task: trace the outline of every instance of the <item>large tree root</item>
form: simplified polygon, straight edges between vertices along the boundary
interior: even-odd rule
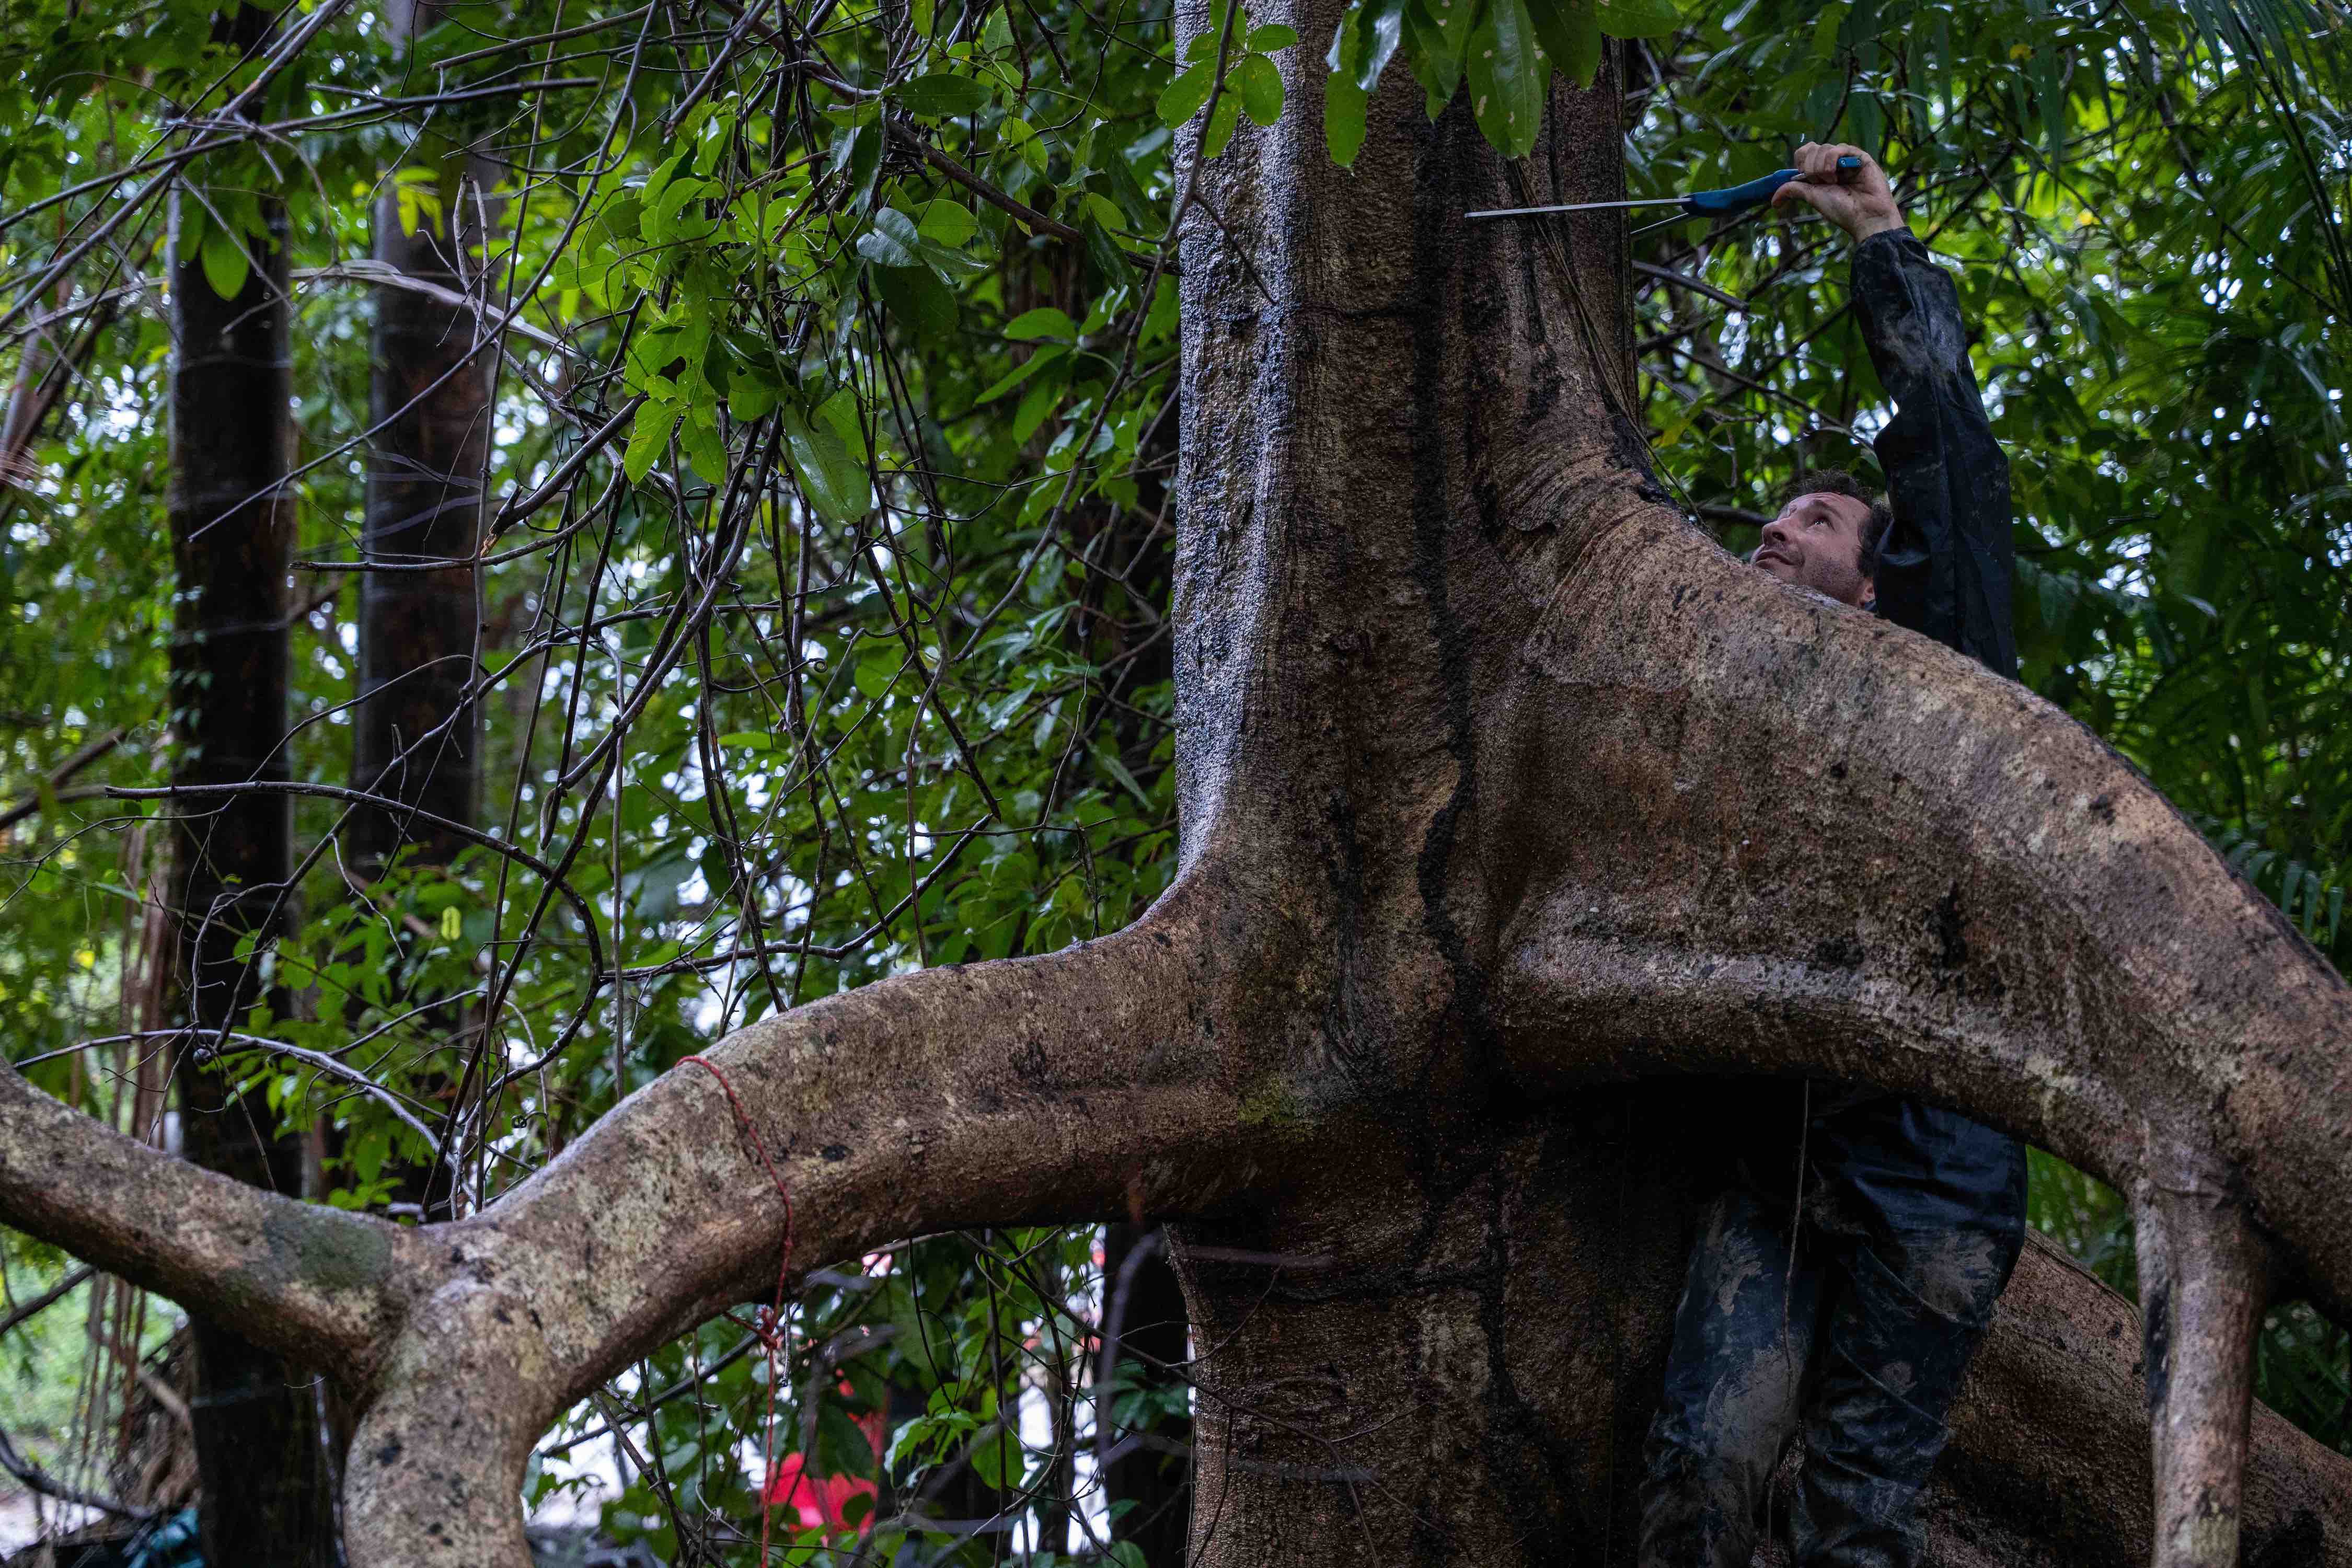
[[[1952,1439],[1929,1484],[1927,1568],[2139,1568],[2150,1561],[2156,1540],[2140,1313],[2129,1300],[2105,1287],[2039,1235],[2032,1237],[1952,1414]],[[2316,1443],[2266,1407],[2255,1405],[2244,1473],[2241,1559],[2248,1568],[2346,1568],[2352,1563],[2352,1460]],[[1792,1451],[1775,1479],[1774,1518],[1790,1519],[1801,1451]],[[1784,1532],[1759,1547],[1755,1568],[1788,1568],[1788,1542]]]
[[[2150,1562],[2157,1538],[2140,1314],[2131,1302],[2084,1273],[2048,1242],[2031,1241],[1954,1413],[1952,1444],[1940,1462],[1933,1492],[1931,1542],[1937,1568],[2133,1568]],[[2352,1563],[2352,1461],[2323,1447],[2266,1408],[2255,1405],[2243,1479],[2241,1559],[2250,1568],[2342,1568]]]

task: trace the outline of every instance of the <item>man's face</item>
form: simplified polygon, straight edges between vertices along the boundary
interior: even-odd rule
[[[1787,502],[1778,517],[1765,526],[1758,550],[1749,558],[1750,563],[1783,581],[1811,588],[1842,603],[1860,606],[1870,600],[1873,583],[1859,569],[1862,543],[1872,509],[1863,500],[1830,491],[1802,494]]]

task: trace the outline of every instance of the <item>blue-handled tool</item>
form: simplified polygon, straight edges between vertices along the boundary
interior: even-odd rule
[[[1782,185],[1801,176],[1796,169],[1785,169],[1734,187],[1696,192],[1678,196],[1475,211],[1464,215],[1468,220],[1665,205],[1681,205],[1689,216],[1728,216],[1767,204]],[[1848,183],[1862,170],[1863,159],[1851,154],[1839,157],[1836,169],[1840,184]]]

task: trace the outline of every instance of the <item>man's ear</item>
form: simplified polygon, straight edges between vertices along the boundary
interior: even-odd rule
[[[1856,599],[1854,601],[1856,607],[1869,610],[1874,603],[1875,594],[1874,578],[1865,576],[1862,580]]]

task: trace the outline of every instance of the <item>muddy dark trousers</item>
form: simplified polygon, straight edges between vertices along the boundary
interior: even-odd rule
[[[1944,1419],[2022,1243],[2023,1154],[2012,1142],[1958,1118],[1901,1101],[1864,1108],[1859,1123],[1826,1131],[1791,1264],[1791,1201],[1745,1183],[1721,1194],[1704,1216],[1677,1314],[1663,1401],[1650,1430],[1642,1492],[1641,1568],[1747,1568],[1760,1533],[1769,1480],[1790,1438],[1801,1433],[1806,1448],[1790,1524],[1799,1568],[1911,1568],[1923,1555],[1921,1494],[1948,1433]],[[1925,1134],[1934,1152],[1905,1147],[1904,1131]]]

